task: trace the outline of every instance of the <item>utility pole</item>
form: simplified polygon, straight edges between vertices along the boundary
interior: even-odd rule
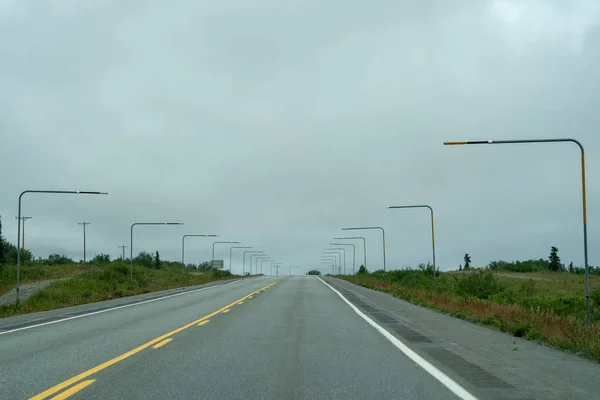
[[[28,216],[24,216],[20,218],[22,221],[22,228],[23,230],[22,235],[22,239],[23,247],[21,248],[25,248],[25,221],[29,219],[31,219],[33,218]],[[19,220],[19,217],[15,217],[15,219]]]
[[[126,245],[120,245],[122,246],[117,246],[122,249],[122,261],[126,260],[125,259],[125,248],[126,248],[130,247]]]
[[[92,224],[89,222],[80,222],[82,223],[78,223],[78,225],[83,225],[83,256],[84,254],[83,259],[84,265],[86,262],[86,225]]]

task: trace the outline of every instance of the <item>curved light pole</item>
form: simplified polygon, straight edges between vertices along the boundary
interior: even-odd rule
[[[182,283],[184,279],[185,263],[184,259],[185,255],[185,238],[188,237],[219,237],[219,235],[209,234],[190,234],[186,235],[183,235],[182,240]]]
[[[334,260],[332,259],[327,260],[329,261],[321,261],[321,264],[328,264],[332,269],[332,275],[334,275]]]
[[[130,284],[133,285],[133,230],[134,226],[139,225],[183,225],[183,223],[175,222],[142,222],[140,223],[133,223],[130,228]]]
[[[335,249],[339,251],[332,251],[322,253],[324,254],[335,254],[339,256],[338,271],[338,272],[341,276],[342,264],[342,254],[341,250],[343,249]],[[344,258],[344,266],[345,264],[345,256]],[[328,250],[333,250],[331,249],[325,249]]]
[[[428,205],[411,205],[409,206],[389,206],[388,209],[400,209],[423,208],[427,208],[430,210],[431,218],[431,226],[432,242],[433,262],[434,272],[433,285],[433,289],[436,293],[437,286],[436,277],[437,273],[436,264],[435,238],[435,230],[434,215],[434,211],[432,207]]]
[[[341,269],[341,252],[332,252],[326,253],[324,252],[321,257],[321,260],[333,260],[334,262],[333,266],[336,271],[338,268],[338,264],[340,269]],[[338,256],[339,258],[339,264],[338,261]],[[335,275],[335,270],[334,272]]]
[[[371,230],[378,229],[382,231],[382,237],[383,257],[383,261],[384,273],[386,270],[386,246],[385,235],[385,231],[383,227],[354,227],[352,228],[343,228],[341,229],[345,231],[348,230]]]
[[[216,241],[218,242],[214,242],[212,248],[212,252],[211,271],[214,269],[215,245],[218,244],[238,244],[241,242],[235,241]]]
[[[356,246],[353,244],[335,243],[331,243],[331,245],[338,246],[352,246],[353,250],[353,274],[355,274],[356,253]]]
[[[346,249],[341,247],[339,248],[329,248],[325,250],[329,250],[333,251],[337,250],[341,250],[343,253],[343,264],[344,276],[346,273]],[[342,273],[341,269],[341,265],[340,268],[340,274]]]
[[[254,257],[266,256],[265,255],[265,253],[261,251],[260,253],[250,254],[249,260],[250,262],[250,273],[252,276],[253,258]],[[257,267],[258,269],[258,264]]]
[[[364,249],[363,254],[364,262],[365,263],[363,264],[366,270],[367,266],[367,252],[366,239],[363,237],[337,237],[332,239],[337,240],[357,240],[359,239],[363,241],[363,245]]]
[[[266,256],[259,256],[255,259],[256,263],[256,275],[260,274],[259,273],[259,261],[261,265],[261,272],[260,272],[262,275],[262,262],[268,260],[270,260],[270,257]]]
[[[271,261],[273,260],[271,258],[267,258],[265,259],[261,259],[260,262],[260,266],[261,274],[263,274],[263,270],[264,262]]]
[[[560,138],[558,139],[544,139],[522,140],[498,140],[476,141],[450,142],[444,142],[444,145],[476,145],[499,144],[522,144],[545,143],[561,143],[568,142],[576,144],[579,148],[581,153],[581,170],[582,192],[583,229],[584,249],[585,271],[585,286],[586,308],[586,321],[590,324],[590,309],[589,278],[588,247],[587,220],[587,207],[586,184],[585,161],[585,153],[583,145],[578,140],[571,138]]]
[[[253,247],[247,246],[232,246],[234,247],[230,247],[230,255],[229,264],[229,268],[230,274],[232,271],[232,253],[233,249],[249,249]]]
[[[17,242],[18,240],[17,249],[17,267],[16,290],[16,301],[17,307],[19,304],[20,278],[20,254],[21,246],[20,242],[21,232],[21,208],[22,198],[24,194],[28,193],[51,194],[72,194],[95,195],[108,195],[108,192],[84,191],[61,191],[39,190],[26,190],[21,192],[18,199],[18,227]]]
[[[243,256],[243,268],[242,273],[244,276],[245,272],[245,263],[246,255],[250,253],[263,253],[260,251],[244,251]],[[250,272],[251,274],[251,271]]]

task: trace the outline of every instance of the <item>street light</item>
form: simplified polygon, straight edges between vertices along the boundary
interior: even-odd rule
[[[258,253],[262,253],[262,251],[245,251],[243,254],[243,276],[245,273],[245,264],[246,254]],[[251,274],[251,271],[250,272]]]
[[[364,266],[366,270],[367,266],[367,254],[366,239],[363,237],[337,237],[332,239],[337,240],[357,240],[359,239],[363,241],[364,249],[363,255],[364,261]]]
[[[346,273],[346,253],[345,248],[329,248],[325,250],[331,250],[333,251],[337,250],[341,250],[343,253],[343,260],[344,276]],[[341,268],[341,264],[340,267],[340,274],[342,273]],[[341,263],[341,260],[340,261]]]
[[[341,276],[342,262],[342,252],[340,251],[331,251],[329,252],[323,252],[323,254],[336,254],[338,257],[339,255],[338,271]],[[337,263],[337,258],[336,261]],[[345,265],[345,262],[344,263]]]
[[[265,261],[272,259],[266,255],[264,256],[259,255],[255,260],[256,262],[256,275],[260,274],[259,273],[259,263],[260,261],[261,269],[260,273],[262,274],[262,262]]]
[[[335,268],[337,268],[338,260],[338,256],[340,261],[339,264],[341,269],[341,252],[332,252],[326,253],[324,252],[321,257],[321,260],[333,260]]]
[[[130,284],[133,285],[133,230],[134,226],[139,225],[183,225],[183,223],[175,222],[144,222],[142,223],[133,223],[130,228]]]
[[[252,275],[253,257],[263,256],[265,255],[264,252],[261,251],[261,252],[253,254],[250,254],[250,259],[249,257],[250,265],[250,274]],[[258,264],[257,267],[258,269]],[[256,271],[258,271],[257,269]]]
[[[289,274],[291,277],[291,269],[294,268],[300,268],[300,266],[290,266],[289,269]]]
[[[378,229],[382,231],[382,237],[383,257],[383,261],[384,273],[386,270],[386,248],[385,235],[385,231],[383,227],[354,227],[352,228],[343,228],[341,229],[345,231],[348,230],[371,230]]]
[[[431,218],[431,223],[432,245],[433,258],[434,276],[433,280],[434,288],[435,293],[437,286],[436,277],[437,273],[436,264],[435,239],[434,211],[432,207],[428,205],[411,205],[409,206],[389,206],[388,209],[399,209],[422,208],[427,208],[430,210]]]
[[[267,259],[263,259],[259,262],[261,262],[260,266],[261,264],[261,274],[263,274],[263,265],[264,265],[263,263],[267,261],[272,261],[272,259],[270,258],[265,258]]]
[[[219,237],[219,235],[211,234],[189,234],[187,235],[183,235],[182,240],[182,281],[183,283],[184,277],[185,263],[184,259],[185,253],[185,238],[188,237]]]
[[[253,247],[247,246],[232,246],[234,247],[230,247],[230,254],[229,271],[232,272],[232,253],[233,249],[248,249]]]
[[[211,272],[214,268],[215,249],[215,245],[218,244],[238,244],[241,242],[235,241],[217,241],[213,243],[212,250],[211,270]]]
[[[74,194],[97,195],[108,195],[108,192],[74,191],[60,191],[38,190],[26,190],[21,192],[18,199],[18,227],[17,242],[18,240],[17,249],[17,270],[16,293],[16,301],[17,307],[19,304],[20,278],[20,254],[21,246],[20,241],[21,231],[21,225],[20,221],[22,220],[21,211],[22,208],[21,205],[23,195],[27,193],[54,194]]]
[[[353,274],[357,273],[355,272],[356,250],[356,246],[353,244],[334,243],[331,243],[331,245],[342,246],[352,246],[353,250]]]
[[[334,266],[334,260],[332,259],[327,260],[329,261],[321,261],[321,264],[329,264],[331,266],[332,270],[332,275],[335,275]]]
[[[584,247],[585,273],[585,286],[586,308],[586,320],[588,323],[591,321],[590,316],[589,271],[588,253],[587,214],[586,178],[585,167],[585,153],[583,145],[578,140],[570,138],[561,138],[557,139],[544,139],[522,140],[498,140],[476,141],[450,142],[444,142],[444,145],[463,145],[508,144],[521,144],[544,143],[561,143],[568,142],[575,143],[579,148],[581,152],[582,203],[583,221]]]

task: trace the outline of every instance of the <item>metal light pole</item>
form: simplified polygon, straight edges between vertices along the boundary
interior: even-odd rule
[[[334,273],[335,275],[335,270],[337,270],[338,266],[338,256],[340,261],[339,263],[340,269],[341,267],[341,253],[339,252],[331,252],[329,253],[323,253],[321,257],[321,260],[329,260],[333,261]]]
[[[363,248],[364,267],[367,268],[367,254],[366,239],[363,237],[335,237],[334,240],[355,240],[359,239],[363,241],[363,245],[364,249]]]
[[[341,250],[343,253],[343,263],[344,275],[346,275],[346,249],[344,248],[329,248],[325,250],[333,250],[331,251],[337,250]],[[340,268],[340,274],[342,273],[341,269],[341,265]]]
[[[211,268],[211,272],[214,268],[214,264],[215,250],[215,245],[218,244],[238,244],[241,242],[235,241],[218,241],[213,243],[212,250]]]
[[[233,249],[248,249],[253,247],[247,246],[232,246],[234,247],[230,247],[230,255],[229,264],[229,268],[230,274],[232,271],[232,253]]]
[[[411,205],[409,206],[389,206],[388,209],[399,209],[422,208],[427,208],[430,210],[431,218],[431,226],[432,242],[433,262],[434,272],[433,285],[433,289],[435,293],[437,286],[437,281],[436,277],[437,273],[436,262],[435,239],[435,230],[434,215],[434,211],[432,207],[428,205]]]
[[[252,275],[253,257],[257,257],[266,255],[261,251],[260,253],[250,254],[250,259],[249,257],[250,265],[250,274]],[[258,264],[257,267],[258,269]]]
[[[259,256],[255,259],[256,263],[256,275],[260,274],[259,273],[259,261],[261,266],[261,272],[260,272],[262,275],[262,262],[268,260],[270,260],[270,257],[264,256]]]
[[[329,244],[331,245],[340,246],[352,246],[353,250],[353,274],[355,274],[356,254],[356,246],[353,244],[334,243]]]
[[[175,222],[142,222],[140,223],[133,223],[130,228],[130,284],[133,285],[133,230],[134,226],[139,225],[183,225],[183,223]]]
[[[255,253],[263,253],[260,251],[245,251],[243,254],[243,266],[242,275],[246,274],[245,273],[245,263],[246,255],[250,253],[250,254]],[[251,271],[250,272],[251,274]]]
[[[273,260],[270,258],[265,258],[267,259],[263,259],[260,261],[261,269],[261,274],[263,274],[263,270],[264,262],[271,261]]]
[[[74,191],[57,191],[35,190],[25,190],[19,195],[18,202],[18,215],[17,217],[19,221],[22,219],[21,213],[21,204],[23,195],[27,193],[59,194],[72,194],[95,195],[107,195],[107,192]],[[19,222],[18,226],[17,245],[17,273],[16,296],[16,301],[17,307],[19,304],[20,275],[20,261],[21,245],[20,241],[21,231],[21,225]]]
[[[182,236],[182,284],[184,280],[185,263],[184,259],[185,255],[185,238],[188,237],[219,237],[219,235],[211,234],[188,234]]]
[[[384,273],[386,270],[386,246],[385,235],[385,231],[383,227],[354,227],[352,228],[343,228],[341,229],[345,231],[348,230],[371,230],[378,229],[382,231],[382,237],[383,257],[383,261]]]
[[[342,252],[340,251],[332,251],[328,252],[324,252],[323,254],[335,254],[339,256],[338,272],[341,276],[342,264]],[[344,257],[344,267],[345,265],[345,255]],[[326,249],[329,250],[333,250],[331,249]],[[336,250],[340,250],[342,249],[338,249]]]
[[[327,264],[331,266],[332,270],[332,275],[336,274],[334,272],[334,260],[332,259],[327,260],[329,261],[322,261],[321,264]]]
[[[585,153],[583,145],[578,140],[570,138],[561,138],[557,139],[544,139],[522,140],[498,140],[476,141],[450,142],[444,142],[444,145],[476,145],[499,144],[521,144],[544,143],[560,143],[569,142],[574,143],[579,147],[581,154],[581,170],[582,192],[582,199],[584,250],[585,270],[585,286],[586,308],[586,321],[590,324],[590,314],[589,273],[588,250],[587,217],[586,175],[585,170]]]

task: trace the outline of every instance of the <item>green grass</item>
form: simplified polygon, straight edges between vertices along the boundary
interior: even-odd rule
[[[93,267],[85,266],[86,272],[78,271],[72,279],[54,282],[50,286],[35,293],[17,308],[15,305],[0,306],[0,317],[7,317],[13,315],[42,311],[83,304],[180,287],[196,285],[218,280],[238,278],[227,271],[217,271],[213,274],[209,272],[202,274],[197,272],[191,273],[186,272],[183,285],[181,279],[181,269],[173,268],[155,269],[138,266],[134,266],[133,273],[133,285],[130,285],[129,274],[129,265],[121,262],[115,262],[103,267]],[[53,276],[43,273],[39,275],[41,280],[57,277],[62,268],[58,268]],[[63,273],[75,273],[76,270],[64,267]]]
[[[94,266],[78,264],[60,265],[45,265],[29,263],[21,266],[20,271],[20,280],[22,284],[44,280],[54,279],[74,276],[86,272],[99,269],[99,266]],[[13,289],[16,285],[16,280],[17,270],[15,265],[3,265],[0,269],[0,296]]]
[[[363,286],[386,292],[410,302],[432,308],[469,321],[491,326],[519,337],[538,341],[600,361],[600,277],[590,276],[592,324],[587,325],[585,319],[584,276],[565,273],[505,273],[510,275],[542,278],[545,280],[518,279],[498,276],[486,270],[466,274],[444,273],[438,276],[437,294],[432,291],[433,274],[420,271],[403,271],[377,272],[370,274],[338,277]]]

